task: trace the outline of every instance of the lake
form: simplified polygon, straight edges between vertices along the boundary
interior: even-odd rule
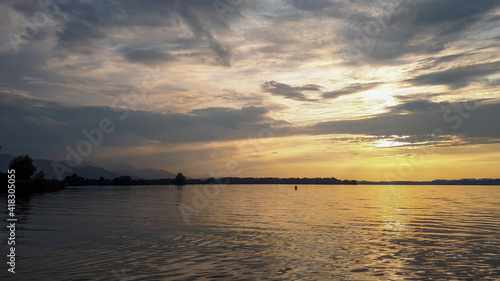
[[[500,280],[500,186],[385,186],[381,185],[335,186],[298,186],[297,192],[291,185],[230,185],[223,187],[212,186],[206,189],[201,186],[143,186],[71,187],[60,192],[37,195],[17,203],[16,256],[16,275],[7,272],[6,227],[1,228],[1,254],[4,258],[0,280],[289,280]],[[6,196],[1,196],[0,209],[6,210]],[[6,226],[6,211],[1,211],[2,220]]]

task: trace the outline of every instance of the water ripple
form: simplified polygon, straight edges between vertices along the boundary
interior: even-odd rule
[[[227,186],[186,224],[178,207],[184,205],[192,206],[196,186],[175,187],[171,186],[142,186],[138,187],[81,187],[35,197],[21,203],[19,216],[23,219],[18,228],[18,280],[292,280],[498,280],[500,273],[500,212],[498,187],[424,186],[304,186],[295,191],[289,186]],[[0,274],[2,281],[7,275],[6,270]]]

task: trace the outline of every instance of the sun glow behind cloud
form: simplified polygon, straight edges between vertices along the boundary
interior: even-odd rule
[[[312,1],[245,1],[220,17],[210,1],[116,2],[109,9],[107,1],[72,1],[59,6],[59,15],[54,17],[31,38],[22,37],[16,54],[7,39],[1,39],[0,122],[6,128],[0,143],[7,152],[52,159],[64,159],[65,147],[80,142],[82,130],[95,128],[101,118],[111,118],[117,128],[87,160],[99,162],[108,159],[130,162],[139,167],[155,167],[197,176],[206,176],[212,169],[221,170],[230,161],[240,162],[244,176],[334,176],[359,179],[384,180],[384,174],[389,171],[400,174],[397,170],[410,160],[413,171],[402,178],[417,179],[476,177],[495,177],[499,142],[500,72],[498,29],[499,4],[492,1],[457,1],[453,3],[442,1],[401,2],[397,1],[321,1],[313,5]],[[1,4],[6,16],[0,28],[5,33],[22,34],[23,16],[28,18],[41,9],[34,4]],[[110,108],[115,101],[141,87],[151,69],[158,69],[161,77],[155,80],[144,98],[125,106],[131,110],[130,116],[121,121]],[[465,110],[461,103],[475,100],[481,104],[476,110]],[[432,139],[434,129],[444,130],[442,138]]]

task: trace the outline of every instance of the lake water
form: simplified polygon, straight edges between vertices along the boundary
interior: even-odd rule
[[[4,258],[0,280],[295,280],[500,280],[500,186],[299,186],[297,191],[290,185],[229,185],[218,190],[213,186],[206,190],[201,186],[72,187],[60,192],[34,196],[18,204],[16,276],[7,272],[6,229],[2,227],[1,254]],[[0,209],[6,210],[6,197],[1,196]],[[6,226],[6,212],[2,211],[2,220]]]

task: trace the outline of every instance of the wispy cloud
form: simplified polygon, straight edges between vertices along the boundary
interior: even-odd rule
[[[423,74],[411,79],[406,80],[415,85],[445,85],[453,89],[457,89],[466,87],[471,83],[492,74],[500,73],[500,62],[496,62],[484,63],[457,67],[441,71],[437,71],[427,74]]]
[[[336,98],[340,96],[358,93],[364,91],[375,88],[376,87],[382,83],[378,83],[376,82],[374,83],[357,83],[349,85],[339,90],[327,92],[323,93],[321,97],[329,99],[332,98]]]
[[[217,8],[213,1],[197,0],[90,1],[52,1],[52,9],[46,9],[43,1],[10,1],[0,4],[0,59],[0,122],[2,129],[0,145],[12,153],[38,153],[54,159],[62,158],[65,145],[77,142],[82,138],[81,130],[94,128],[103,117],[116,120],[116,131],[107,137],[101,148],[105,156],[141,159],[142,163],[163,163],[158,155],[182,159],[182,154],[197,151],[206,167],[211,165],[210,147],[221,145],[219,164],[238,152],[235,145],[278,123],[286,128],[274,135],[287,143],[258,147],[265,165],[292,163],[291,158],[305,156],[291,150],[305,143],[304,151],[314,150],[314,139],[346,139],[344,150],[353,147],[349,139],[363,135],[375,138],[361,140],[352,152],[361,157],[368,152],[360,145],[365,141],[370,145],[391,135],[406,136],[406,142],[416,145],[419,139],[429,136],[434,128],[441,128],[449,134],[436,142],[418,143],[422,146],[478,144],[478,149],[489,150],[488,145],[500,143],[498,112],[500,82],[499,42],[500,2],[495,0],[349,1],[332,0],[240,1],[218,1],[225,4]],[[161,75],[148,89],[146,97],[132,107],[128,119],[119,121],[110,107],[117,97],[137,95],[151,69],[159,69]],[[473,112],[463,112],[454,105],[467,100],[480,101],[480,107]],[[154,145],[155,151],[139,157],[137,152]],[[462,123],[455,130],[456,121],[459,117]],[[196,151],[195,144],[206,150]],[[321,149],[328,150],[326,142]]]
[[[275,81],[269,81],[262,84],[261,87],[262,91],[270,93],[274,95],[280,96],[291,99],[299,101],[316,101],[307,97],[303,92],[308,91],[320,91],[320,86],[312,84],[305,85],[301,86],[291,86],[283,83],[279,83]]]

